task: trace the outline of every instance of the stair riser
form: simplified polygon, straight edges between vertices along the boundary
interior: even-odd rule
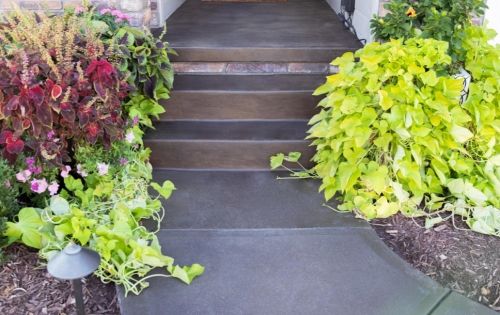
[[[256,170],[270,170],[269,157],[281,152],[286,153],[296,151],[300,151],[302,155],[300,162],[307,168],[312,167],[310,160],[314,154],[315,148],[309,146],[309,141],[235,141],[169,141],[147,140],[143,143],[153,151],[150,161],[154,168],[185,169],[227,169]]]
[[[174,82],[174,87],[173,91],[253,91],[265,92],[274,91],[302,91],[311,93],[319,86],[324,84],[326,80],[326,74],[241,74],[233,75],[225,74],[221,75],[215,74],[182,74],[180,75],[175,75]]]
[[[288,120],[293,119],[309,119],[319,111],[316,106],[322,97],[311,96],[311,92],[298,92],[294,91],[280,92],[240,92],[198,91],[173,91],[170,99],[162,102],[167,112],[159,116],[161,121],[171,120],[271,120],[284,119]]]
[[[178,56],[171,56],[171,61],[176,62],[268,62],[306,62],[319,63],[324,62],[328,63],[338,57],[342,56],[346,52],[354,50],[348,47],[339,47],[334,49],[330,48],[314,48],[310,47],[302,48],[261,48],[251,47],[233,48],[229,47],[221,48],[214,48],[172,47],[178,54]]]

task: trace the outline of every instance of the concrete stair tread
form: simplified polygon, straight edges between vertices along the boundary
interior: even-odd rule
[[[432,310],[450,290],[443,288],[426,276],[405,263],[381,242],[373,230],[361,229],[307,229],[303,230],[232,230],[224,231],[190,230],[186,231],[162,230],[157,234],[165,254],[176,257],[176,265],[189,265],[196,262],[205,266],[205,273],[188,286],[177,280],[161,278],[151,279],[149,287],[139,296],[130,296],[125,299],[120,289],[120,302],[123,315],[150,314],[198,314],[202,315],[221,314],[303,314],[328,315],[332,314],[405,315],[415,315],[430,314]]]
[[[196,0],[187,0],[182,6],[167,19],[168,32],[165,38],[173,48],[179,52],[179,57],[171,57],[175,61],[291,61],[330,62],[335,56],[344,52],[359,49],[361,45],[352,33],[344,29],[337,15],[325,1],[308,1],[281,3],[228,3],[200,2]],[[315,55],[311,53],[312,49],[318,51]],[[154,34],[159,34],[162,30],[156,30]]]
[[[277,180],[276,177],[287,177],[290,173],[281,171],[192,171],[154,170],[153,177],[155,181],[161,183],[166,180],[171,180],[177,188],[169,199],[163,201],[166,213],[165,218],[161,224],[163,229],[239,229],[300,228],[370,228],[366,222],[355,218],[349,213],[339,213],[323,206],[324,198],[317,192],[321,181],[304,179]],[[337,206],[333,200],[329,205]]]
[[[236,121],[232,120],[222,121],[184,121],[167,121],[155,122],[155,130],[151,129],[147,131],[144,137],[144,141],[177,141],[196,140],[219,141],[282,141],[293,140],[291,141],[303,140],[307,135],[307,131],[310,127],[307,120],[292,120],[288,121],[284,120],[268,121],[259,120],[253,121]]]
[[[316,74],[236,74],[177,74],[174,79],[174,87],[173,91],[198,91],[202,90],[215,91],[250,91],[254,92],[269,91],[307,91],[311,93],[319,86],[326,82],[326,75]]]

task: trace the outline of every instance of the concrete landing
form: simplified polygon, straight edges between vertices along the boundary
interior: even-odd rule
[[[187,61],[191,62],[204,61],[235,61],[239,62],[248,61],[311,62],[330,62],[345,52],[358,49],[362,46],[351,33],[344,29],[338,17],[325,0],[293,1],[285,3],[236,3],[204,2],[197,0],[188,0],[167,19],[167,34],[165,38],[178,53],[179,57],[172,57],[172,61]],[[162,30],[157,30],[153,34],[159,34]]]
[[[276,172],[214,171],[180,171],[165,170],[154,172],[154,180],[159,182],[170,178],[177,187],[170,199],[164,202],[167,212],[158,235],[164,253],[176,259],[176,264],[185,265],[199,263],[205,266],[205,273],[188,286],[178,280],[160,278],[150,280],[150,286],[138,296],[123,297],[123,290],[119,287],[119,298],[122,315],[175,315],[194,314],[198,315],[269,314],[359,315],[492,314],[496,313],[441,286],[405,262],[385,246],[367,223],[354,218],[352,214],[334,212],[322,206],[322,196],[317,193],[318,181],[306,180],[276,180]]]

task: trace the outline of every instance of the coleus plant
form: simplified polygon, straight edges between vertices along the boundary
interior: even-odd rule
[[[2,123],[0,133],[0,148],[2,148],[2,157],[14,163],[19,153],[23,150],[32,151],[35,157],[46,160],[55,165],[70,161],[68,139],[84,139],[91,144],[99,140],[107,147],[114,140],[123,136],[124,122],[122,116],[122,102],[132,88],[124,79],[124,75],[116,69],[106,58],[106,51],[97,34],[85,26],[82,20],[75,17],[66,19],[51,19],[43,15],[28,15],[23,19],[16,20],[6,17],[11,26],[0,29],[0,119]]]

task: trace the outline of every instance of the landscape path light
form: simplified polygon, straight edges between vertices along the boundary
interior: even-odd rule
[[[72,280],[77,313],[77,315],[84,315],[84,307],[83,302],[81,281],[80,278],[87,276],[97,269],[100,263],[100,255],[96,252],[87,248],[83,248],[80,246],[70,242],[63,250],[50,259],[47,265],[47,269],[49,273],[56,278],[67,280]]]

